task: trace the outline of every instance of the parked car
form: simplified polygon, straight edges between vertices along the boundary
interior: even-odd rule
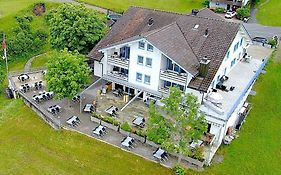
[[[236,12],[234,11],[227,11],[225,15],[225,18],[229,19],[233,18],[236,14]]]
[[[266,38],[262,37],[254,37],[252,40],[252,41],[266,44],[268,42]]]

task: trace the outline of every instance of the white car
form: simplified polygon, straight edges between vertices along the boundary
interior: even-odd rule
[[[225,18],[229,19],[233,18],[236,14],[236,12],[234,11],[228,11],[227,13],[226,11]]]

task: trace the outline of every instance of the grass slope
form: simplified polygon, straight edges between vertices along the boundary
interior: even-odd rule
[[[203,0],[77,0],[77,1],[95,5],[115,11],[120,12],[126,11],[127,10],[129,6],[139,6],[149,8],[157,9],[176,12],[185,13],[191,12],[191,9],[196,8],[203,8],[202,4]]]
[[[280,13],[281,5],[281,1],[279,0],[269,0],[269,2],[262,6],[260,8],[258,12],[257,17],[258,22],[264,25],[273,26],[281,26],[281,11]]]

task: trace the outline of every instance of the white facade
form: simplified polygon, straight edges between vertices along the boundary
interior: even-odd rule
[[[210,1],[209,6],[211,8],[224,8],[226,10],[234,10],[242,6],[248,5],[246,4],[250,1],[248,0],[225,0],[225,2],[222,1],[218,2],[215,0],[214,1]]]

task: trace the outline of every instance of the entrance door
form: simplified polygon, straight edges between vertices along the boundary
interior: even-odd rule
[[[227,10],[230,10],[230,6],[231,5],[227,4]]]

